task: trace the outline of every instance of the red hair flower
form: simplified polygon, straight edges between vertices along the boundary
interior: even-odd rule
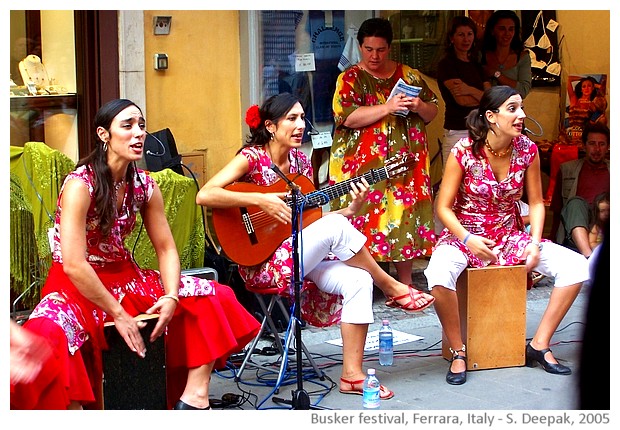
[[[253,105],[248,108],[248,109],[246,113],[245,121],[248,126],[252,129],[254,129],[258,128],[261,122],[260,113],[258,105]]]

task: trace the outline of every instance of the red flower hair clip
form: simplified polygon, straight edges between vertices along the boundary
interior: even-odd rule
[[[248,108],[248,109],[246,113],[245,121],[248,126],[252,129],[254,129],[258,128],[261,122],[260,113],[258,105],[253,105]]]

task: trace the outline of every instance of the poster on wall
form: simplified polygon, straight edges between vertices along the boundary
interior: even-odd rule
[[[569,141],[574,144],[580,145],[582,132],[586,124],[599,123],[607,124],[607,117],[606,113],[608,106],[608,102],[606,94],[606,88],[607,74],[589,74],[587,75],[569,75],[567,85],[566,110],[564,125]]]

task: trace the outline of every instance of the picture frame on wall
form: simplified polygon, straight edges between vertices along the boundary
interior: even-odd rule
[[[568,139],[574,144],[580,145],[583,128],[588,124],[599,123],[607,124],[608,120],[607,116],[608,102],[606,91],[607,81],[607,74],[588,74],[586,75],[569,75],[567,82],[567,89],[564,125]]]

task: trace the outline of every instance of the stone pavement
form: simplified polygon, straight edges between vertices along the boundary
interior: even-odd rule
[[[382,410],[520,410],[575,410],[578,404],[578,377],[582,332],[584,328],[588,289],[585,286],[554,336],[552,347],[554,355],[574,370],[571,376],[550,375],[540,368],[518,367],[469,371],[466,385],[452,386],[444,382],[449,363],[441,355],[441,328],[433,306],[419,313],[411,314],[385,307],[383,295],[377,295],[374,303],[375,321],[368,331],[378,330],[382,319],[387,318],[395,330],[422,337],[423,339],[395,346],[394,364],[389,367],[379,366],[377,351],[365,353],[364,368],[375,367],[380,381],[395,392],[395,398],[382,402]],[[253,361],[262,368],[248,367],[236,382],[232,369],[217,371],[212,378],[210,393],[215,405],[224,393],[232,393],[241,397],[240,404],[231,408],[247,410],[291,408],[286,404],[274,402],[275,397],[291,402],[294,392],[300,392],[296,375],[296,354],[292,351],[288,356],[290,372],[282,385],[276,385],[274,369],[280,364],[279,355],[265,356],[255,354]],[[362,396],[342,394],[337,390],[342,361],[341,348],[325,342],[340,338],[339,327],[319,328],[306,326],[302,330],[302,339],[318,367],[323,379],[319,379],[304,356],[302,389],[310,395],[310,403],[319,407],[340,410],[362,410]],[[548,301],[552,288],[552,279],[544,278],[527,293],[526,340],[531,339]],[[414,272],[417,285],[424,289],[422,268],[418,267]],[[272,345],[274,340],[266,338],[259,343],[259,348]],[[233,357],[233,362],[238,369],[242,359]]]

